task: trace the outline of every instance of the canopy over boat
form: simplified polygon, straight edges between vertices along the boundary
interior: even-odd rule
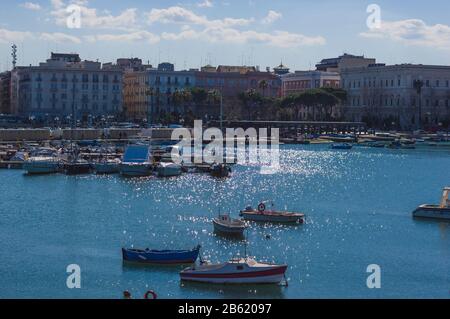
[[[132,145],[128,146],[124,154],[122,163],[149,163],[151,160],[151,154],[150,147],[147,145]]]

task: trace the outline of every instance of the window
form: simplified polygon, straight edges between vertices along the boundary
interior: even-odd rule
[[[436,87],[440,87],[440,81],[438,80],[436,80]]]
[[[426,80],[426,87],[429,87],[430,85],[430,81],[428,80]]]

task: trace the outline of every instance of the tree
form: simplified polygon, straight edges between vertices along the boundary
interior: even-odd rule
[[[312,108],[312,120],[317,120],[317,109],[320,108],[321,112],[319,113],[321,118],[324,118],[323,113],[325,113],[325,118],[328,120],[332,119],[333,109],[334,106],[340,103],[341,99],[346,98],[346,93],[342,92],[336,92],[340,97],[339,99],[337,96],[322,89],[311,89],[297,94],[291,95],[286,97],[281,100],[280,105],[283,108],[289,108],[295,111],[295,117],[298,121],[299,118],[300,108],[306,107],[308,115],[308,118],[311,113]]]
[[[269,86],[269,84],[267,80],[261,80],[260,82],[259,80],[258,86],[262,91],[262,96],[265,97],[265,92]]]

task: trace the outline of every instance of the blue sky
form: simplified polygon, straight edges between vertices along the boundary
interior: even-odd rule
[[[119,57],[139,57],[153,64],[168,61],[175,63],[177,69],[196,68],[205,64],[259,65],[262,69],[279,64],[280,60],[294,70],[308,69],[323,58],[338,56],[345,52],[375,57],[380,62],[391,64],[397,63],[450,64],[450,3],[446,0],[413,1],[309,0],[177,0],[173,1],[143,0],[114,1],[96,0],[27,0],[21,1],[2,1],[0,5],[0,71],[11,66],[10,47],[13,41],[19,46],[19,65],[35,64],[46,59],[51,51],[80,53],[82,58],[104,62],[113,61]],[[381,8],[381,24],[379,29],[369,29],[366,23],[369,14],[365,11],[370,3],[375,3]],[[77,4],[81,11],[81,29],[71,29],[67,27],[67,6]]]

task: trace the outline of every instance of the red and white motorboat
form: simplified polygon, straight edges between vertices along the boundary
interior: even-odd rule
[[[279,223],[290,223],[303,224],[305,220],[305,214],[292,212],[276,211],[273,209],[267,209],[266,205],[263,201],[258,205],[258,209],[253,209],[252,207],[248,207],[244,210],[240,211],[240,216],[245,220],[258,222]],[[274,206],[272,202],[272,207]]]
[[[228,262],[220,264],[205,264],[188,268],[180,272],[181,280],[185,281],[220,284],[278,284],[282,282],[285,277],[285,273],[287,269],[288,265],[279,265],[264,263],[260,263],[250,258],[243,258],[239,259],[233,259]]]

